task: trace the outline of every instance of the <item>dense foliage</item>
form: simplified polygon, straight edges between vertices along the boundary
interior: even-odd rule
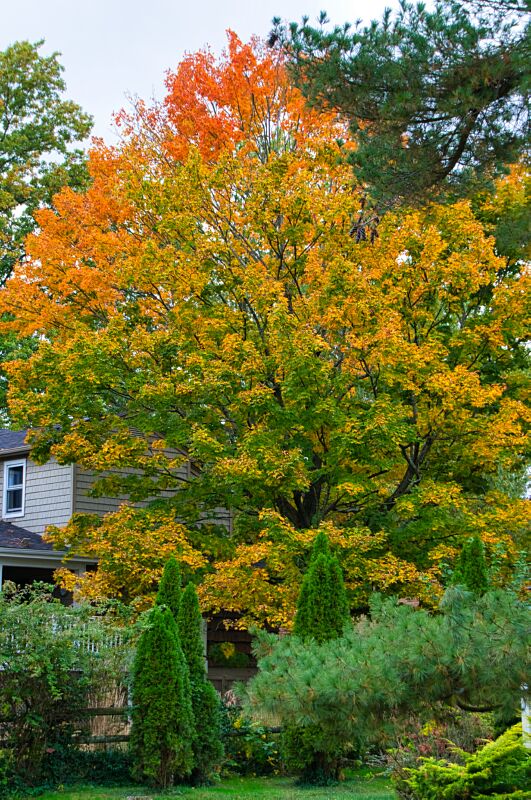
[[[315,539],[308,569],[304,577],[298,599],[293,633],[302,641],[322,643],[333,640],[342,635],[350,619],[349,609],[340,566],[336,557],[332,554],[327,537],[321,531]],[[282,738],[282,750],[285,763],[289,770],[298,773],[302,784],[326,785],[337,780],[339,771],[339,759],[343,748],[333,752],[328,746],[322,747],[322,729],[314,725],[303,727],[295,725],[286,725]]]
[[[133,774],[137,779],[164,788],[172,786],[175,781],[190,775],[193,767],[192,743],[195,735],[195,729],[191,705],[188,669],[180,644],[177,625],[170,610],[162,606],[155,606],[150,613],[149,621],[138,642],[133,671],[133,710],[130,742],[133,760]]]
[[[327,537],[321,532],[315,539],[308,569],[303,579],[298,599],[293,632],[304,641],[312,639],[320,643],[340,636],[350,618],[349,608],[340,565],[335,555],[330,552]]]
[[[375,740],[381,746],[392,733],[396,722],[412,715],[430,720],[439,702],[449,703],[468,710],[497,708],[511,714],[519,707],[521,690],[527,679],[530,616],[528,607],[509,592],[490,592],[478,599],[471,593],[453,588],[446,593],[438,615],[402,605],[393,600],[374,602],[370,619],[363,619],[342,637],[323,644],[301,642],[297,637],[265,638],[258,653],[260,671],[250,684],[248,693],[251,707],[266,720],[274,720],[276,724],[316,727],[320,732],[320,744],[331,753],[342,747],[362,748]]]
[[[527,505],[508,490],[504,476],[521,474],[525,466],[529,410],[525,403],[526,276],[516,261],[500,257],[490,236],[500,211],[482,219],[479,209],[466,201],[384,216],[377,241],[356,243],[354,229],[362,196],[344,159],[356,144],[334,114],[312,112],[286,78],[282,57],[255,42],[245,46],[231,33],[228,52],[218,63],[209,52],[187,56],[168,78],[166,103],[151,109],[140,103],[134,116],[122,118],[124,136],[117,148],[95,147],[89,160],[92,184],[84,196],[65,188],[55,199],[55,208],[38,213],[39,233],[28,240],[28,257],[1,294],[0,308],[15,317],[7,328],[41,339],[35,356],[10,364],[12,409],[18,424],[31,427],[34,458],[78,462],[102,475],[96,492],[129,492],[133,500],[161,495],[157,512],[126,509],[104,522],[74,520],[66,533],[72,551],[91,545],[101,569],[80,586],[91,597],[117,594],[129,603],[151,594],[163,568],[157,541],[175,540],[205,577],[198,587],[203,609],[235,612],[244,626],[254,619],[274,625],[291,625],[305,561],[317,529],[325,530],[336,548],[352,606],[365,607],[374,588],[435,604],[442,591],[442,559],[452,565],[466,539],[477,534],[490,552],[499,546],[509,575],[526,526]],[[498,208],[520,188],[524,177],[515,172],[478,206]],[[221,506],[233,513],[233,525],[215,524]]]
[[[94,609],[87,606],[67,608],[49,594],[50,587],[36,585],[19,593],[10,593],[6,584],[0,595],[0,688],[0,792],[4,776],[8,786],[39,784],[57,772],[62,780],[66,776],[60,769],[60,761],[75,763],[79,755],[79,738],[87,729],[87,697],[97,695],[101,688],[120,680],[127,663],[127,631],[119,630],[119,637],[124,647],[116,646],[117,630],[103,619],[94,617]]]
[[[507,731],[495,741],[487,744],[472,755],[462,752],[462,764],[451,763],[430,758],[425,760],[421,766],[410,771],[409,776],[398,784],[399,795],[414,800],[439,800],[443,797],[447,800],[460,800],[465,797],[470,800],[483,800],[487,798],[502,800],[526,800],[531,782],[531,755],[524,745],[522,739],[522,725],[517,725]]]
[[[165,564],[156,597],[156,603],[167,607],[171,612],[175,620],[179,626],[179,631],[184,654],[190,666],[189,659],[187,654],[188,646],[188,639],[185,646],[182,636],[185,632],[184,626],[179,624],[181,602],[182,598],[181,573],[179,563],[175,557],[171,556]]]
[[[195,785],[207,783],[219,768],[223,758],[223,749],[221,741],[221,714],[220,699],[212,684],[207,680],[203,640],[202,619],[197,595],[194,585],[189,583],[183,592],[178,616],[178,624],[182,648],[189,671],[192,709],[196,732],[193,744],[194,765],[191,778]]]
[[[320,26],[312,26],[306,17],[301,25],[293,24],[287,29],[278,22],[270,40],[275,43],[279,38],[290,59],[290,72],[312,106],[337,109],[349,120],[358,145],[350,157],[358,179],[383,209],[399,203],[430,199],[442,188],[461,191],[471,188],[479,178],[487,179],[515,159],[526,145],[528,112],[529,1],[480,3],[475,0],[439,0],[432,4],[402,1],[394,14],[389,8],[381,19],[364,28],[360,22],[329,28],[323,13]]]
[[[40,52],[43,42],[31,43],[25,41],[14,43],[0,53],[0,218],[0,282],[4,282],[23,253],[25,236],[37,227],[32,212],[43,206],[51,206],[51,197],[65,185],[84,190],[89,182],[83,152],[73,147],[88,136],[92,125],[91,118],[75,103],[62,97],[66,87],[62,76],[63,68],[58,59],[58,52],[45,57]]]
[[[480,595],[486,592],[489,588],[490,583],[483,542],[477,537],[472,537],[464,543],[459,557],[454,575],[454,582],[463,584],[469,590]]]

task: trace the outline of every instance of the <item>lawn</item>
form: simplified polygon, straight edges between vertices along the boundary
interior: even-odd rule
[[[348,797],[352,800],[395,800],[396,795],[385,778],[368,776],[350,779],[336,787],[305,789],[295,787],[292,779],[282,778],[238,778],[226,779],[216,786],[200,789],[193,789],[180,787],[170,792],[164,793],[163,797],[194,798],[194,800],[216,800],[216,798],[230,798],[230,800],[255,800],[255,798],[267,798],[267,800],[334,800]],[[105,788],[100,787],[94,788],[82,787],[65,789],[53,792],[48,792],[40,796],[40,800],[150,800],[158,795],[145,787],[135,787]]]

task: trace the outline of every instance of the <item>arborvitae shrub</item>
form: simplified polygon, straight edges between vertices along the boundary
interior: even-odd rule
[[[314,640],[320,644],[341,636],[350,618],[349,609],[341,568],[336,557],[331,554],[328,540],[325,534],[320,532],[315,539],[308,571],[304,577],[299,596],[293,632],[304,641]],[[337,781],[339,770],[339,752],[325,752],[324,747],[319,744],[321,733],[317,726],[290,726],[283,732],[282,743],[283,757],[288,768],[300,774],[300,783],[312,785],[328,785]]]
[[[484,544],[478,536],[474,536],[465,541],[458,562],[454,577],[454,582],[463,584],[471,591],[478,595],[483,595],[489,588],[490,583],[487,565],[486,561]]]
[[[130,744],[133,760],[133,774],[136,779],[164,788],[172,786],[175,781],[190,775],[193,767],[193,756],[192,745],[195,734],[192,712],[188,668],[180,645],[177,625],[170,610],[166,607],[155,606],[151,613],[148,626],[141,636],[138,644],[133,671],[133,698],[132,727]]]
[[[176,621],[177,621],[182,592],[181,585],[181,577],[179,564],[173,556],[166,562],[163,572],[156,597],[156,604],[167,606],[171,611]]]
[[[215,689],[206,677],[202,633],[202,619],[196,591],[193,584],[188,584],[183,593],[178,617],[179,629],[183,651],[189,669],[192,707],[195,722],[196,734],[193,745],[194,765],[192,773],[192,782],[196,784],[206,784],[221,762],[223,757],[220,699]]]
[[[349,609],[341,569],[336,557],[320,552],[312,560],[303,581],[299,597],[294,627],[294,633],[305,640],[314,639],[319,642],[324,642],[342,635],[343,630],[349,619]]]

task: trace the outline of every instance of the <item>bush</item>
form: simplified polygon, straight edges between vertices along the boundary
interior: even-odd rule
[[[121,674],[123,667],[123,649],[108,646],[116,632],[102,619],[94,619],[95,608],[81,606],[66,608],[53,598],[50,591],[52,587],[37,585],[20,593],[0,594],[0,715],[4,720],[0,727],[0,736],[5,748],[0,765],[0,776],[5,773],[13,784],[38,785],[48,779],[49,756],[55,752],[76,753],[78,748],[75,736],[79,733],[83,710],[87,705],[87,695],[114,675]]]
[[[438,759],[445,759],[451,762],[462,763],[461,750],[471,754],[487,741],[494,739],[494,713],[482,714],[467,712],[440,704],[434,708],[434,718],[424,722],[419,718],[411,717],[396,725],[397,746],[387,750],[387,761],[398,789],[403,789],[404,795],[409,796],[403,780],[412,768],[418,767],[422,758],[430,757]],[[388,747],[388,743],[382,746]]]
[[[229,772],[249,776],[261,776],[279,774],[282,769],[282,761],[280,751],[280,734],[272,733],[265,727],[252,721],[244,715],[241,708],[226,701],[222,705],[222,727],[225,756],[224,769]]]
[[[462,584],[470,591],[478,595],[482,595],[489,589],[490,583],[488,569],[486,561],[484,544],[478,536],[467,539],[463,545],[454,575],[454,583]]]
[[[496,591],[478,598],[455,587],[446,593],[437,616],[422,610],[375,598],[371,608],[372,618],[361,620],[342,637],[325,643],[303,642],[296,636],[276,637],[260,633],[258,654],[259,672],[245,688],[251,713],[265,720],[273,719],[285,727],[312,727],[319,732],[315,750],[325,748],[331,759],[351,750],[359,752],[393,734],[398,723],[414,715],[424,722],[433,718],[434,709],[443,702],[450,706],[513,710],[518,705],[522,686],[527,680],[529,609],[511,593]]]
[[[179,632],[184,655],[189,670],[192,710],[194,719],[195,733],[193,744],[193,754],[194,764],[191,777],[193,784],[198,785],[208,783],[221,764],[223,757],[223,749],[221,741],[221,729],[220,702],[218,694],[206,676],[202,634],[202,621],[197,594],[193,584],[188,584],[182,595],[178,617]]]
[[[416,800],[463,800],[484,800],[488,798],[503,800],[524,800],[529,797],[528,790],[531,783],[531,757],[522,743],[522,725],[516,725],[493,742],[489,743],[472,755],[460,751],[464,764],[452,763],[446,760],[426,759],[420,767],[409,771],[409,775],[403,782],[401,793],[403,797],[412,797]]]
[[[349,608],[341,568],[337,559],[331,552],[328,540],[325,533],[321,532],[315,537],[308,569],[304,577],[298,599],[294,628],[294,633],[304,642],[313,642],[321,644],[340,637],[350,619]],[[342,745],[333,748],[323,735],[319,725],[287,725],[282,736],[282,752],[287,769],[300,775],[300,785],[330,785],[338,781],[340,758],[346,750]]]
[[[177,625],[171,611],[165,606],[155,606],[150,613],[148,626],[141,635],[136,652],[133,674],[133,699],[132,726],[130,743],[133,760],[133,774],[136,779],[164,788],[172,786],[175,780],[190,775],[193,765],[192,743],[195,735],[190,695],[189,673],[180,644]]]

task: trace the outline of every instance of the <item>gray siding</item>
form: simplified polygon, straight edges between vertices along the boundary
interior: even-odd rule
[[[74,471],[74,490],[73,513],[88,513],[101,515],[118,510],[119,506],[128,500],[126,495],[115,497],[92,497],[89,493],[97,477],[96,473],[76,465]],[[230,512],[222,508],[217,508],[209,513],[205,513],[202,517],[203,523],[211,523],[224,524],[230,531],[231,527],[231,519]],[[189,461],[182,466],[181,471],[183,478],[190,479],[191,475],[191,466]],[[168,490],[160,493],[157,497],[170,497],[175,494],[175,490]],[[145,507],[149,501],[135,503],[135,507]],[[134,470],[122,470],[119,474],[131,474]]]
[[[26,458],[25,502],[23,515],[14,517],[9,516],[4,517],[14,524],[35,533],[42,534],[48,525],[65,526],[69,520],[72,513],[73,483],[73,469],[71,465],[60,465],[53,459],[41,466],[34,463],[30,458]],[[5,461],[23,460],[14,456],[4,459],[0,464],[0,497],[3,498],[4,466]],[[0,509],[3,512],[3,505]]]
[[[89,492],[96,478],[96,474],[77,465],[61,465],[53,458],[44,465],[38,465],[26,456],[12,455],[0,461],[0,513],[3,513],[4,462],[25,460],[26,466],[24,514],[20,516],[6,516],[5,519],[17,526],[41,535],[49,525],[63,527],[68,523],[73,513],[89,513],[101,515],[115,511],[128,499],[125,495],[118,497],[90,497]],[[203,514],[203,522],[223,523],[230,529],[231,525],[230,514],[224,509],[219,508]],[[191,464],[185,463],[182,468],[183,477],[191,478]],[[174,489],[162,493],[160,497],[171,497],[174,493]],[[141,507],[146,505],[148,501],[134,505]]]
[[[128,499],[126,495],[122,495],[117,497],[92,497],[89,493],[97,477],[96,473],[76,465],[74,473],[74,508],[73,513],[89,513],[102,515],[103,514],[115,511]],[[181,471],[183,478],[190,478],[190,468],[188,462],[182,466]],[[134,470],[127,470],[113,470],[113,473],[123,475],[134,474]],[[170,497],[174,495],[174,490],[169,490],[161,493],[159,497]],[[142,507],[146,506],[148,501],[135,503],[135,507]]]

